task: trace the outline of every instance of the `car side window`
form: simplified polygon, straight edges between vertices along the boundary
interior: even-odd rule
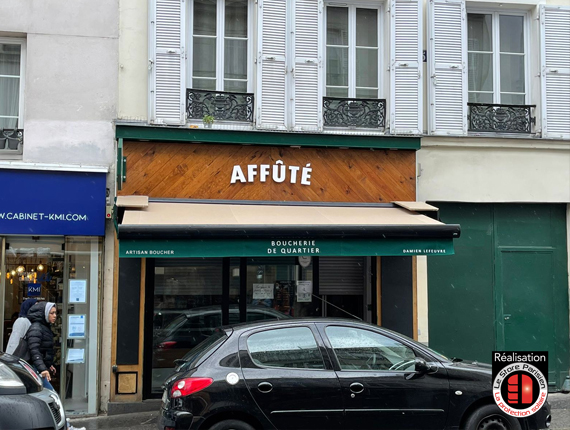
[[[404,371],[413,371],[415,367],[415,354],[411,348],[391,338],[369,330],[350,327],[334,326],[327,326],[325,331],[342,370],[381,370]]]
[[[251,357],[254,363],[262,366],[288,368],[315,369],[325,369],[322,356],[312,332],[308,327],[293,327],[291,328],[274,329],[256,333],[250,336],[247,340],[247,346]]]

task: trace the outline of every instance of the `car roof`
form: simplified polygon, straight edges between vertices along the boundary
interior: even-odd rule
[[[273,327],[307,324],[324,324],[337,323],[345,325],[356,325],[364,327],[380,328],[382,327],[361,321],[352,319],[336,318],[325,317],[299,318],[294,317],[290,318],[275,320],[263,320],[251,322],[237,323],[224,326],[232,329],[239,333],[253,328],[264,327]]]

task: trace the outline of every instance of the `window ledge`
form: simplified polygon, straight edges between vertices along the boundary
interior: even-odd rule
[[[566,140],[554,140],[538,138],[534,136],[528,137],[524,137],[520,135],[510,136],[491,134],[484,135],[481,134],[464,136],[445,136],[427,135],[422,138],[421,145],[422,148],[434,147],[467,148],[500,148],[523,149],[554,150],[570,150],[570,141]]]

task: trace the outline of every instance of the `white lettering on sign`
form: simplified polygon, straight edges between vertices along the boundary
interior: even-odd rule
[[[38,213],[22,213],[4,212],[0,212],[0,220],[17,220],[22,221],[26,220],[39,221],[88,221],[87,215],[81,214],[70,214]]]
[[[247,177],[240,165],[234,165],[230,181],[232,185],[238,182],[245,183],[251,183],[255,182],[255,178],[259,176],[259,181],[264,183],[267,182],[267,178],[271,178],[276,183],[283,183],[288,177],[291,184],[297,183],[298,176],[298,172],[301,171],[300,178],[301,185],[310,185],[312,169],[310,162],[303,167],[295,166],[286,166],[282,160],[277,160],[273,166],[267,164],[255,165],[247,165],[246,171]]]

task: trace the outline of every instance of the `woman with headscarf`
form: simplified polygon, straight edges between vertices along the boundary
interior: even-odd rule
[[[38,300],[29,298],[24,301],[21,306],[19,316],[15,321],[12,327],[12,331],[6,348],[6,353],[13,354],[19,344],[21,338],[25,336],[31,324],[27,316],[29,310]]]
[[[51,373],[55,374],[56,370],[53,365],[54,357],[54,336],[50,326],[55,323],[57,312],[55,303],[42,301],[35,304],[29,310],[28,315],[31,325],[27,333],[27,337],[30,354],[30,363],[38,372],[42,378],[43,386],[51,390],[55,391],[51,383]]]

